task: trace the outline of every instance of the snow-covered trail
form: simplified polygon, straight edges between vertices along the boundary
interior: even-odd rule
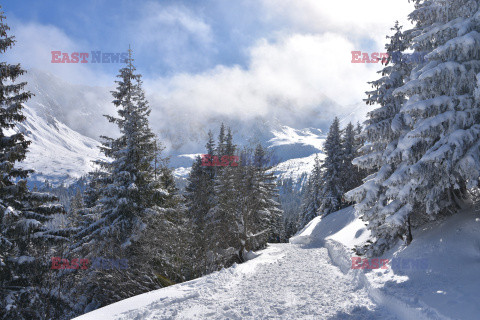
[[[294,244],[270,244],[268,248],[262,251],[260,256],[247,262],[198,279],[131,298],[95,311],[78,318],[83,320],[90,319],[245,319],[397,319],[385,309],[375,305],[369,297],[365,289],[357,286],[350,273],[344,274],[336,267],[332,265],[326,247],[304,247]]]

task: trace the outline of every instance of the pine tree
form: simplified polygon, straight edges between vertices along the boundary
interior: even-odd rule
[[[210,166],[203,166],[201,157],[197,157],[192,165],[192,169],[189,175],[188,182],[185,192],[185,205],[188,218],[191,224],[191,228],[194,234],[194,245],[197,249],[193,254],[195,257],[195,273],[200,276],[211,272],[217,270],[218,262],[212,249],[215,245],[214,241],[213,222],[209,217],[209,212],[216,205],[215,188],[216,167]],[[215,142],[213,137],[213,133],[209,130],[208,135],[208,140],[205,147],[208,154],[212,156],[215,154]]]
[[[400,135],[405,129],[403,118],[399,112],[405,100],[404,95],[394,95],[394,91],[404,84],[404,79],[406,79],[413,68],[413,64],[401,58],[404,51],[409,47],[411,32],[401,32],[402,28],[397,21],[395,25],[391,30],[394,31],[394,35],[389,37],[390,43],[386,45],[387,52],[389,56],[384,68],[379,73],[383,76],[376,81],[368,82],[375,90],[367,92],[368,98],[364,101],[369,105],[379,104],[380,107],[368,113],[368,120],[365,122],[366,126],[361,134],[363,140],[369,142],[359,152],[366,154],[355,159],[354,163],[362,168],[370,170],[379,169],[385,162],[387,155],[396,144]],[[396,57],[395,61],[392,57]]]
[[[343,131],[341,147],[342,147],[341,188],[345,192],[356,188],[362,184],[362,179],[365,178],[366,174],[365,170],[361,169],[353,164],[353,160],[360,155],[359,151],[362,145],[363,140],[360,135],[361,131],[361,126],[358,124],[356,129],[350,122]],[[352,204],[344,200],[342,200],[341,208],[343,208]]]
[[[195,240],[194,244],[197,249],[195,253],[196,261],[198,268],[198,275],[204,275],[216,269],[212,264],[216,264],[212,261],[211,253],[209,256],[209,251],[211,247],[212,239],[210,238],[212,235],[210,222],[208,218],[208,213],[214,205],[214,182],[210,172],[210,167],[203,167],[201,158],[197,157],[194,162],[188,178],[188,183],[186,187],[184,196],[187,215],[191,223]]]
[[[239,200],[240,195],[239,182],[240,177],[239,167],[226,166],[221,168],[220,166],[214,181],[215,185],[215,204],[210,210],[208,214],[212,232],[212,253],[216,260],[217,268],[228,266],[235,262],[241,262],[241,250],[242,245],[241,240]],[[228,133],[225,137],[225,127],[223,123],[220,129],[219,141],[217,153],[220,157],[234,155],[236,148],[233,142],[233,137],[230,128],[227,129]]]
[[[121,135],[117,138],[103,137],[102,152],[112,161],[98,161],[103,173],[98,176],[101,180],[96,182],[101,188],[96,204],[99,211],[99,219],[81,230],[77,235],[79,242],[88,253],[88,257],[107,257],[117,259],[128,258],[130,268],[126,270],[109,270],[92,274],[92,285],[86,290],[89,302],[88,310],[137,294],[151,290],[159,287],[155,274],[155,267],[159,265],[156,256],[151,256],[156,247],[168,246],[168,242],[162,244],[162,241],[171,241],[171,235],[164,233],[159,237],[159,228],[165,225],[165,202],[168,194],[163,187],[160,179],[155,179],[155,161],[158,154],[157,142],[149,126],[148,119],[150,110],[142,89],[141,75],[135,73],[131,51],[129,49],[129,57],[126,61],[126,66],[121,69],[118,78],[116,91],[111,92],[114,98],[113,104],[117,107],[118,117],[106,116],[110,122],[114,123],[119,127]]]
[[[302,228],[318,215],[319,208],[323,200],[320,193],[322,188],[322,178],[321,163],[317,153],[315,157],[314,167],[311,173],[305,186],[305,191],[303,195],[301,209],[301,214],[299,218],[298,225],[297,229],[300,230]]]
[[[216,150],[216,154],[219,158],[220,157],[226,154],[226,144],[225,146],[226,140],[225,131],[225,127],[224,123],[222,123],[220,129],[220,131],[218,141],[218,145]]]
[[[341,136],[339,124],[339,119],[336,117],[330,127],[328,135],[323,148],[326,157],[322,166],[322,187],[320,192],[322,200],[320,204],[319,212],[324,215],[328,215],[330,213],[338,210],[341,208],[344,191],[342,187],[342,176],[343,154],[341,144]]]
[[[368,226],[375,229],[382,216],[381,207],[373,204],[386,202],[384,183],[399,164],[389,160],[391,153],[397,146],[399,139],[408,129],[405,124],[404,116],[399,112],[406,100],[405,96],[394,94],[395,90],[402,86],[405,82],[413,68],[413,64],[408,62],[401,58],[404,51],[409,47],[411,32],[402,33],[402,28],[397,22],[392,29],[394,33],[386,47],[389,57],[385,67],[379,72],[383,75],[380,79],[370,83],[375,90],[368,92],[367,105],[379,104],[380,107],[368,113],[368,120],[365,122],[366,126],[361,134],[365,144],[360,150],[360,156],[354,159],[353,163],[363,169],[372,172],[363,185],[347,193],[346,198],[357,202],[355,207],[365,221],[376,221]],[[364,253],[364,249],[359,247],[358,254]],[[387,240],[391,243],[396,236]],[[394,56],[398,57],[394,61],[390,58]]]
[[[279,207],[278,198],[278,192],[276,184],[276,179],[269,164],[270,158],[261,144],[257,144],[253,151],[246,150],[242,158],[242,181],[240,184],[240,192],[243,198],[240,203],[241,209],[240,224],[243,228],[241,236],[241,242],[244,247],[241,251],[257,250],[264,247],[268,241],[278,242],[284,238],[284,230],[281,221],[283,213]]]
[[[254,168],[256,169],[257,181],[253,194],[259,199],[259,203],[257,207],[256,221],[256,234],[259,235],[267,231],[266,237],[260,237],[256,236],[254,239],[257,244],[253,249],[264,248],[267,241],[272,242],[280,242],[284,240],[285,232],[282,222],[283,212],[278,201],[278,190],[276,182],[276,177],[272,171],[272,166],[270,165],[271,155],[269,155],[261,144],[258,144],[255,149],[254,160]]]
[[[415,35],[410,45],[418,52],[427,52],[427,62],[410,63],[413,67],[407,64],[406,68],[394,65],[398,73],[389,75],[390,87],[396,87],[387,100],[399,99],[401,103],[393,105],[382,100],[382,108],[392,108],[384,128],[394,136],[384,140],[385,152],[376,156],[378,171],[359,188],[348,195],[358,202],[357,209],[367,220],[375,238],[374,244],[366,249],[367,254],[376,255],[391,247],[400,236],[411,240],[410,223],[417,226],[442,214],[454,213],[468,194],[468,190],[477,187],[480,167],[479,148],[480,137],[477,78],[480,68],[478,59],[479,41],[478,34],[479,26],[475,17],[479,7],[475,1],[446,1],[443,6],[431,1],[416,1],[416,7],[410,17],[417,25],[406,34]],[[379,127],[377,116],[381,111],[381,107],[371,115],[369,121]],[[368,140],[375,141],[373,132],[378,130],[367,126]],[[403,44],[393,38],[391,45]]]
[[[49,194],[28,191],[26,178],[34,171],[17,167],[17,163],[25,159],[30,142],[26,140],[22,132],[10,133],[16,126],[26,120],[22,112],[23,104],[31,97],[31,93],[23,91],[26,82],[16,82],[17,78],[26,72],[18,65],[13,65],[2,62],[0,66],[0,147],[0,274],[0,319],[38,319],[55,318],[61,315],[68,307],[67,303],[53,292],[49,279],[46,274],[49,270],[49,255],[54,252],[55,245],[66,240],[63,230],[55,230],[47,227],[47,222],[51,221],[54,215],[63,212],[63,208],[58,204],[51,203],[57,199]],[[14,45],[15,41],[13,37],[7,35],[8,25],[4,22],[5,18],[4,12],[0,12],[0,52],[4,52]]]

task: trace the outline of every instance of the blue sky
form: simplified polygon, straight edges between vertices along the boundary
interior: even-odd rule
[[[5,3],[4,9],[14,31],[18,25],[33,24],[54,27],[69,37],[72,41],[76,51],[87,52],[98,50],[105,52],[124,52],[131,44],[139,67],[147,75],[170,75],[180,72],[198,73],[211,68],[219,64],[227,66],[237,65],[246,66],[248,57],[243,49],[253,45],[258,38],[269,38],[269,34],[275,31],[274,26],[269,24],[260,13],[264,8],[256,1],[217,1],[213,0],[199,1],[166,0],[162,1],[103,1],[89,0],[80,2],[47,0],[43,1],[24,0]],[[102,70],[107,71],[115,70],[118,66],[102,66]],[[65,50],[59,46],[51,50]]]
[[[17,40],[16,46],[5,54],[8,62],[21,62],[24,67],[44,70],[70,82],[106,86],[112,86],[120,64],[51,64],[51,51],[58,50],[64,52],[123,52],[132,44],[137,69],[144,77],[146,91],[152,106],[168,113],[173,110],[178,113],[225,117],[239,119],[276,114],[290,120],[294,109],[298,119],[317,110],[327,98],[337,103],[336,109],[325,113],[325,117],[348,112],[352,105],[360,103],[369,89],[367,82],[377,78],[376,72],[381,65],[351,64],[351,51],[378,52],[383,50],[386,36],[396,20],[407,23],[406,17],[413,7],[407,0],[389,0],[388,7],[383,0],[341,0],[331,1],[307,0],[209,0],[117,1],[87,0],[83,1],[23,0],[6,2],[3,6],[9,24]]]

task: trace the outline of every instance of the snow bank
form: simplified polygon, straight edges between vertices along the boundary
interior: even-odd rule
[[[428,261],[426,268],[414,268],[408,265],[402,269],[391,268],[391,263],[388,270],[377,269],[371,270],[351,269],[354,245],[363,244],[370,235],[363,222],[356,217],[352,207],[333,213],[322,219],[318,217],[313,220],[298,234],[289,241],[293,243],[311,245],[325,245],[333,262],[344,273],[351,273],[359,286],[364,286],[373,300],[377,303],[385,306],[400,319],[476,319],[480,311],[480,306],[478,302],[478,292],[480,288],[480,279],[477,274],[480,269],[480,214],[472,209],[463,211],[442,221],[438,221],[420,229],[413,230],[413,242],[408,246],[400,243],[382,256],[377,258],[401,261],[408,259]]]
[[[348,225],[356,220],[357,220],[353,213],[353,209],[350,207],[331,214],[324,218],[318,217],[315,218],[311,221],[300,231],[293,237],[288,241],[293,244],[305,244],[324,246],[326,238],[340,231]]]

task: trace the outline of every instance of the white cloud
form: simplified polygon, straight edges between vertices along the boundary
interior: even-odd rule
[[[293,109],[299,112],[316,108],[328,97],[341,105],[348,105],[359,101],[368,87],[366,83],[374,73],[372,67],[364,64],[351,64],[351,55],[354,45],[346,39],[338,35],[328,33],[323,35],[305,35],[297,34],[283,37],[274,43],[262,40],[250,50],[250,62],[247,68],[219,66],[201,74],[182,74],[166,79],[147,81],[148,91],[159,93],[155,98],[160,100],[159,105],[168,106],[169,110],[221,115],[249,118],[274,114],[276,109]],[[339,113],[347,110],[334,110]]]
[[[259,39],[256,44],[247,49],[249,61],[244,68],[238,66],[228,67],[221,65],[205,72],[194,74],[177,74],[172,77],[147,80],[147,88],[151,94],[152,106],[162,106],[154,112],[155,122],[161,127],[167,127],[173,121],[186,131],[198,128],[198,124],[213,118],[247,119],[277,116],[284,122],[297,120],[299,126],[315,117],[331,120],[334,115],[349,114],[353,105],[357,109],[352,112],[364,112],[365,108],[358,106],[366,96],[364,92],[371,89],[367,82],[377,78],[376,71],[380,69],[381,65],[352,64],[351,51],[376,48],[380,51],[384,46],[386,36],[397,19],[406,23],[412,5],[405,1],[391,1],[387,7],[382,0],[353,1],[283,0],[262,0],[265,17],[272,25],[279,26],[269,39]],[[372,48],[362,48],[358,46],[366,43]],[[328,97],[335,103],[324,103]]]
[[[306,35],[296,34],[282,37],[273,43],[262,39],[249,50],[250,61],[246,68],[220,66],[200,74],[180,74],[169,78],[147,79],[145,85],[152,108],[152,123],[167,139],[172,136],[183,135],[192,138],[197,133],[206,133],[205,127],[209,125],[213,119],[222,119],[227,121],[233,119],[237,121],[258,119],[259,116],[269,120],[275,116],[283,124],[301,127],[329,123],[335,115],[349,114],[351,105],[361,103],[365,91],[369,89],[367,82],[376,74],[373,66],[351,63],[351,52],[355,47],[350,41],[338,35],[329,33],[321,35]],[[185,139],[177,142],[184,145]]]
[[[266,19],[275,20],[281,19],[291,27],[295,27],[307,32],[314,32],[318,33],[329,32],[339,33],[344,35],[351,39],[359,39],[367,37],[374,39],[383,49],[383,43],[386,35],[397,20],[406,27],[411,25],[408,21],[407,16],[413,9],[413,5],[406,0],[365,0],[361,1],[353,0],[340,0],[330,1],[308,0],[260,0],[268,14]]]
[[[198,63],[203,59],[207,59],[206,54],[212,50],[214,38],[211,28],[200,16],[184,6],[167,6],[152,2],[149,2],[141,8],[141,15],[138,21],[133,21],[131,25],[130,34],[130,39],[134,39],[136,51],[154,52],[159,55],[157,58],[162,60],[174,69],[186,65]],[[193,46],[197,50],[191,50]]]
[[[50,25],[44,25],[36,23],[22,23],[10,18],[8,22],[12,29],[10,33],[15,36],[16,44],[9,50],[5,54],[7,61],[14,63],[21,63],[24,68],[28,68],[35,67],[51,73],[72,83],[85,83],[109,85],[112,83],[111,77],[101,71],[91,69],[80,63],[51,63],[52,59],[51,51],[59,51],[71,53],[76,52],[91,52],[90,48],[86,42],[72,39],[57,27]]]

